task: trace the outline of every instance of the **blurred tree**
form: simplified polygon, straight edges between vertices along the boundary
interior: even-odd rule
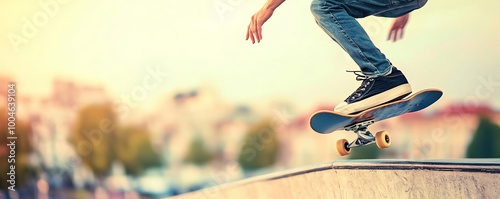
[[[27,123],[22,121],[16,120],[15,129],[15,134],[13,135],[9,134],[7,125],[8,117],[8,113],[6,108],[0,108],[0,155],[0,173],[6,177],[6,174],[10,172],[10,166],[13,165],[15,166],[15,188],[16,190],[25,183],[28,178],[32,178],[36,177],[36,168],[29,164],[29,157],[33,149],[31,144],[32,130],[31,126]],[[11,185],[5,180],[0,180],[0,190],[6,190]],[[11,153],[11,149],[8,145],[11,141],[15,141],[15,145],[13,145],[15,153],[10,157]],[[10,140],[6,138],[10,136],[14,136],[18,138],[14,140]],[[7,160],[15,158],[15,162],[9,163]],[[0,179],[4,179],[3,177]]]
[[[160,166],[162,161],[160,157],[153,149],[150,138],[150,133],[145,129],[140,127],[134,126],[130,126],[128,127],[120,128],[117,132],[115,142],[119,144],[115,144],[115,149],[116,155],[119,161],[122,162],[125,167],[127,173],[134,176],[138,176],[142,174],[148,168]]]
[[[111,104],[96,104],[94,105],[90,105],[81,109],[78,114],[77,120],[70,136],[70,142],[72,143],[83,163],[89,166],[97,177],[101,178],[107,175],[111,167],[112,162],[116,159],[114,155],[113,146],[115,142],[116,121],[116,117],[113,111]]]
[[[370,145],[362,147],[353,148],[350,155],[349,154],[348,159],[376,159],[378,158],[380,154],[380,150],[375,143]]]
[[[494,123],[486,116],[481,116],[479,122],[478,126],[474,135],[467,149],[466,154],[466,158],[500,158],[500,127]]]
[[[211,161],[214,157],[215,156],[211,153],[210,153],[203,140],[200,136],[196,136],[193,140],[191,144],[188,152],[187,155],[184,160],[185,163],[190,163],[201,166]]]
[[[71,143],[73,144],[84,164],[88,165],[99,179],[109,174],[113,162],[116,161],[123,163],[127,173],[136,176],[140,175],[148,168],[161,165],[160,156],[153,150],[148,131],[143,128],[135,126],[130,126],[122,128],[118,127],[116,116],[112,108],[111,104],[96,104],[85,107],[79,111],[76,123],[70,138]]]
[[[277,161],[277,157],[279,148],[279,142],[277,139],[275,127],[271,125],[270,120],[264,120],[249,129],[249,130],[243,141],[243,145],[239,154],[238,161],[244,170],[250,171],[259,169],[271,166]]]

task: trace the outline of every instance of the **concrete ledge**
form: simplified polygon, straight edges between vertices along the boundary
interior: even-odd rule
[[[179,199],[190,198],[247,198],[251,199],[258,198],[394,198],[497,198],[500,194],[500,159],[472,159],[470,160],[445,160],[423,161],[387,160],[348,160],[310,166],[256,177],[216,187],[209,188],[175,197]]]

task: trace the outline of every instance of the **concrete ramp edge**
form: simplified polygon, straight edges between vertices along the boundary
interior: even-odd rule
[[[212,187],[174,197],[178,199],[193,198],[226,198],[230,199],[279,198],[296,199],[309,198],[416,198],[498,198],[500,194],[500,159],[467,159],[465,160],[443,160],[421,161],[399,160],[345,160],[299,168],[255,177],[227,184]]]

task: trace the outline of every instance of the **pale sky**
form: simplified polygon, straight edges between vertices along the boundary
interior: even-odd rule
[[[125,94],[142,81],[149,67],[160,66],[162,71],[168,71],[167,80],[150,93],[154,98],[179,89],[196,87],[203,84],[212,84],[227,101],[258,104],[265,103],[277,98],[285,99],[302,108],[309,108],[319,102],[339,103],[359,85],[352,74],[344,71],[358,69],[354,63],[315,23],[309,9],[310,0],[292,0],[284,2],[264,26],[263,41],[259,44],[253,45],[244,39],[250,17],[262,6],[265,1],[223,0],[186,1],[182,0],[143,0],[125,1],[69,0],[44,9],[40,2],[58,2],[54,0],[34,0],[30,1],[1,1],[0,7],[0,74],[14,77],[20,91],[37,96],[46,96],[50,93],[52,79],[58,77],[94,84],[102,84],[114,97]],[[440,103],[478,98],[488,101],[500,108],[500,27],[499,1],[429,0],[426,6],[412,14],[403,40],[396,43],[385,41],[392,19],[369,17],[360,21],[377,45],[397,67],[405,73],[415,91],[427,88],[440,88],[446,93]],[[24,43],[12,45],[13,34],[17,38],[25,38]],[[484,86],[486,80],[492,82],[488,88]]]

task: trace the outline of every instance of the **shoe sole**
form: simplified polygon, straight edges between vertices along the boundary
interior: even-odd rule
[[[388,90],[384,92],[370,97],[363,100],[340,107],[336,107],[333,111],[347,114],[354,114],[373,107],[390,102],[403,98],[409,95],[412,91],[410,84],[403,84]]]

